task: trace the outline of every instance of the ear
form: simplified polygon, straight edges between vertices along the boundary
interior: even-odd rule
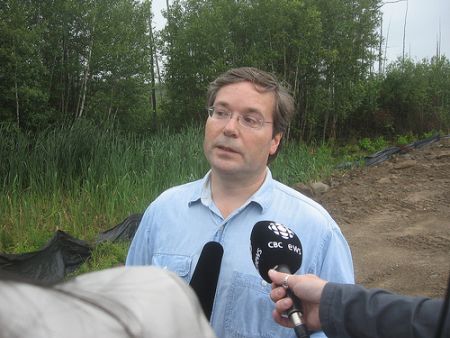
[[[282,133],[278,133],[272,138],[271,142],[271,146],[269,151],[269,155],[271,155],[275,154],[281,141],[283,135]]]

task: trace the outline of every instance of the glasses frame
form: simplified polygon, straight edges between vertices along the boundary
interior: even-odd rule
[[[253,130],[261,130],[265,125],[266,124],[273,124],[273,122],[271,121],[265,121],[263,116],[261,116],[261,119],[258,119],[258,125],[253,127],[253,126],[246,124],[244,117],[248,114],[242,114],[236,113],[237,115],[237,120],[241,126]],[[230,111],[225,108],[223,108],[224,112],[226,112],[226,116],[220,117],[214,114],[216,111],[217,107],[213,106],[207,108],[207,110],[208,116],[215,120],[220,121],[222,121],[231,120],[234,114],[235,113]]]

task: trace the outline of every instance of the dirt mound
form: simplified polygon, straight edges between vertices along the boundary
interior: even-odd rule
[[[440,297],[444,296],[450,269],[450,139],[446,138],[427,146],[396,155],[376,166],[360,168],[333,176],[328,183],[331,187],[329,191],[316,198],[330,213],[340,226],[350,245],[353,255],[357,282],[369,287],[379,287],[388,289],[401,294]]]

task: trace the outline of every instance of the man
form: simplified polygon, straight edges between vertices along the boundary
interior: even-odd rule
[[[203,179],[170,189],[161,194],[147,209],[131,245],[127,259],[127,265],[138,265],[149,264],[161,266],[175,272],[188,282],[191,278],[204,243],[216,241],[222,244],[224,251],[216,294],[210,322],[218,337],[294,337],[294,331],[277,325],[271,319],[272,306],[269,297],[270,285],[262,280],[252,262],[250,251],[250,233],[255,223],[262,220],[270,220],[283,224],[296,232],[303,244],[303,263],[299,273],[313,273],[337,282],[354,283],[353,266],[349,247],[337,225],[321,206],[292,189],[274,180],[267,165],[277,154],[284,133],[294,112],[293,99],[271,74],[249,67],[228,70],[209,85],[207,99],[209,116],[206,122],[204,142],[204,152],[211,168]]]
[[[273,315],[276,322],[284,326],[293,327],[282,314],[292,306],[292,300],[286,297],[286,288],[290,288],[301,301],[303,312],[303,318],[308,328],[312,330],[323,329],[329,337],[349,338],[370,337],[393,337],[400,338],[419,337],[428,338],[434,337],[438,338],[450,336],[450,316],[448,298],[450,290],[447,290],[446,300],[423,297],[412,297],[399,295],[380,289],[366,289],[359,285],[330,283],[313,275],[291,276],[270,269],[269,276],[273,282],[273,289],[270,295],[276,306]]]

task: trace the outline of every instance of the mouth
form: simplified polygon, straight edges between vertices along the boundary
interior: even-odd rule
[[[237,153],[239,152],[229,147],[224,146],[220,145],[215,146],[220,150],[231,153]]]

